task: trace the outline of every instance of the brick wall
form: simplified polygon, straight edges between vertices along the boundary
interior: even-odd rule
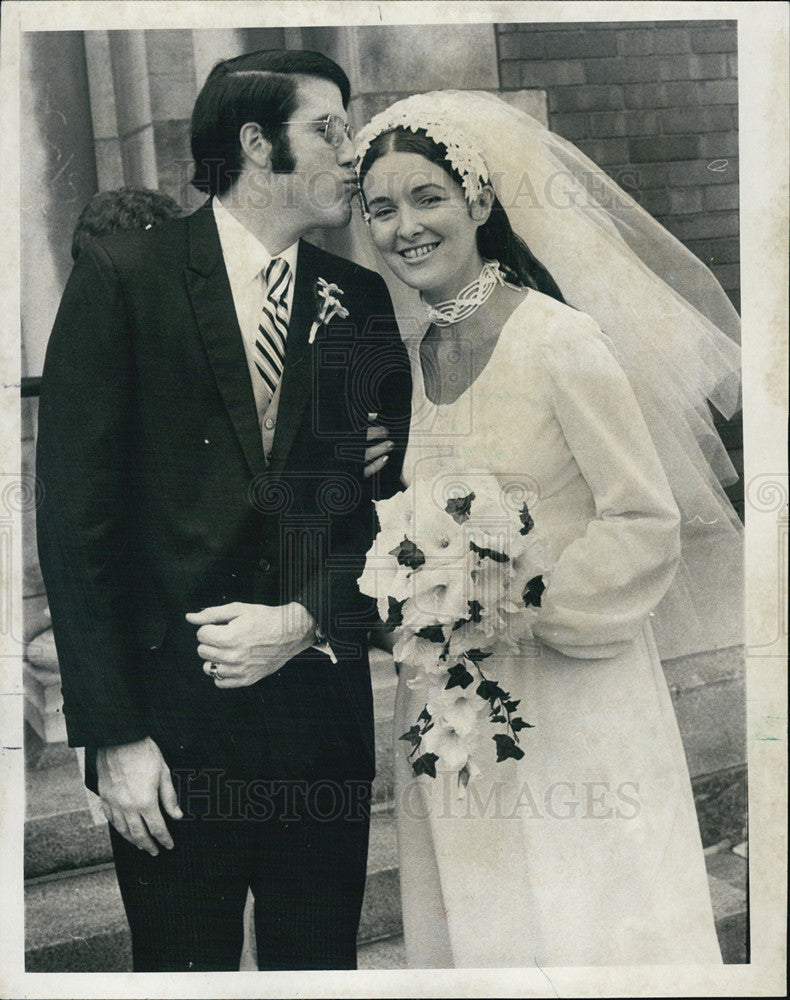
[[[574,143],[610,175],[649,212],[711,268],[736,307],[740,308],[738,179],[737,35],[735,22],[724,21],[561,24],[503,24],[496,27],[501,89],[510,90],[533,87],[546,91],[550,129]],[[737,470],[742,473],[741,424],[738,418],[719,427]],[[728,491],[737,509],[743,513],[743,490],[740,484]]]

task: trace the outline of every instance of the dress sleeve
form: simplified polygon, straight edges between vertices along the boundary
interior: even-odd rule
[[[670,586],[680,557],[679,513],[629,382],[608,349],[595,322],[578,312],[571,322],[547,333],[543,352],[546,392],[570,451],[593,496],[596,511],[584,534],[562,550],[550,575],[534,631],[537,638],[566,655],[594,659],[614,656],[624,651]]]

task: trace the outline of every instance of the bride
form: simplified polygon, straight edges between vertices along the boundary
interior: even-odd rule
[[[491,95],[442,92],[407,98],[374,118],[357,137],[358,171],[370,238],[387,266],[426,317],[408,342],[414,378],[411,437],[403,472],[405,484],[419,486],[423,470],[448,461],[457,469],[484,469],[539,496],[540,521],[553,561],[531,642],[486,660],[487,674],[521,702],[520,712],[533,727],[522,734],[523,759],[485,764],[459,799],[452,773],[415,777],[401,741],[396,747],[396,800],[405,941],[409,966],[426,968],[721,963],[687,765],[650,622],[670,640],[684,631],[692,647],[711,622],[713,583],[737,566],[740,531],[716,475],[729,472],[706,407],[709,398],[725,413],[738,407],[736,316],[711,274],[573,147]],[[408,683],[416,668],[402,663],[396,705],[396,737],[417,719],[423,701]],[[691,556],[704,550],[713,558],[702,571]],[[712,624],[722,628],[734,615],[730,608]]]

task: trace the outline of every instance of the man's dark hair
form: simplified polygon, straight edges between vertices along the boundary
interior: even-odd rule
[[[241,126],[252,121],[259,125],[265,138],[272,144],[272,166],[275,172],[290,173],[295,165],[287,137],[287,128],[283,123],[292,117],[298,105],[296,77],[300,75],[320,78],[335,84],[340,91],[344,108],[348,106],[350,86],[347,76],[339,66],[320,53],[298,50],[273,50],[250,53],[220,62],[212,70],[196,100],[191,122],[191,148],[196,167],[191,183],[201,192],[220,195],[227,191],[237,179],[242,167],[242,155],[239,134]]]
[[[183,214],[181,207],[174,199],[160,192],[143,188],[123,187],[116,190],[100,192],[94,195],[82,210],[73,232],[71,252],[73,260],[77,258],[88,242],[94,239],[123,230],[147,228]]]

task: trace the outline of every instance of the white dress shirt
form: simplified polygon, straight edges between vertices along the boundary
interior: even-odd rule
[[[265,456],[268,462],[274,437],[279,399],[279,385],[273,397],[269,397],[268,391],[255,365],[258,352],[255,345],[261,312],[265,299],[265,289],[261,272],[267,268],[273,256],[260,241],[229,212],[215,195],[212,206],[237,317],[242,336],[255,399]],[[286,295],[286,304],[290,315],[292,309],[298,251],[298,241],[276,256],[287,261],[292,275]]]
[[[264,382],[255,366],[257,354],[256,342],[261,311],[265,300],[265,290],[261,271],[265,271],[272,259],[272,255],[255,236],[230,213],[215,195],[212,206],[238,322],[241,332],[255,399],[265,457],[268,463],[274,437],[280,393],[281,379],[274,395],[270,398]],[[288,261],[292,276],[286,296],[289,317],[292,310],[298,251],[298,241],[276,256]],[[319,642],[312,647],[326,654],[336,664],[336,656],[327,642]]]

